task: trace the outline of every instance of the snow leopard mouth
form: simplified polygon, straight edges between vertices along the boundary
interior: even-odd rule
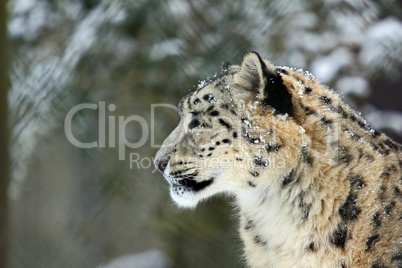
[[[184,179],[182,180],[180,180],[178,184],[172,184],[172,186],[173,188],[178,190],[187,191],[198,192],[204,189],[213,183],[213,179],[210,179],[205,181],[199,182],[194,181],[196,180]]]
[[[182,175],[178,176],[174,176],[169,179],[170,184],[171,182],[172,189],[176,192],[198,192],[204,189],[213,183],[214,179],[212,178],[199,182],[198,183],[195,179],[198,174],[198,172],[197,171],[190,174]]]

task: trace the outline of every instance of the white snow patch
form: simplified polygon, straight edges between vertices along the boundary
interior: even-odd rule
[[[366,9],[361,12],[357,17],[355,13],[349,12],[344,12],[338,9],[334,10],[330,13],[330,18],[334,21],[336,29],[335,33],[338,41],[340,41],[342,44],[361,45],[361,43],[365,41],[365,29],[367,28],[368,20],[371,20]]]
[[[169,10],[172,15],[179,16],[185,16],[191,13],[191,8],[189,3],[185,0],[172,0],[168,2]]]
[[[286,113],[285,114],[281,115],[283,114],[279,114],[276,116],[279,120],[283,121],[287,121],[286,120],[289,115]]]
[[[309,78],[309,79],[314,81],[318,79],[313,75],[313,74],[308,71],[304,70],[301,68],[297,68],[286,66],[276,66],[277,68],[284,69],[284,70],[298,72],[303,74]]]
[[[215,97],[214,99],[213,95],[209,94],[208,97],[208,102],[212,104],[216,102]]]
[[[367,120],[369,121],[374,128],[379,129],[389,129],[399,134],[400,135],[402,135],[402,114],[401,112],[391,111],[381,111],[375,110],[366,115]]]
[[[197,90],[202,88],[206,86],[208,83],[208,81],[206,80],[200,80],[196,88],[197,88]]]
[[[249,127],[251,127],[251,124],[248,120],[244,119],[243,122]]]
[[[167,40],[157,44],[153,45],[149,54],[150,58],[153,60],[160,60],[169,56],[180,55],[185,50],[186,46],[185,42],[183,40],[175,38],[176,39],[173,39]]]
[[[302,144],[300,145],[304,146],[308,146],[308,143],[305,141],[304,136],[305,132],[306,132],[304,128],[301,126],[299,126],[301,134],[302,134]]]
[[[10,3],[10,8],[11,18],[9,22],[8,28],[11,38],[22,38],[25,40],[30,41],[34,40],[39,37],[41,31],[45,29],[50,25],[54,24],[56,19],[53,12],[51,12],[51,8],[49,4],[44,1],[28,0],[16,0],[11,2]]]
[[[258,109],[257,108],[260,104],[260,102],[258,101],[256,101],[252,104],[254,105],[251,105],[250,109],[254,110]]]
[[[329,56],[321,57],[313,61],[311,67],[314,74],[325,83],[327,83],[334,79],[340,70],[345,66],[353,63],[353,56],[351,52],[346,48],[342,47],[332,52]]]
[[[394,18],[387,18],[369,27],[366,38],[359,55],[359,59],[363,64],[378,67],[382,67],[393,72],[394,66],[388,62],[402,62],[402,22]]]
[[[295,89],[298,93],[298,97],[301,98],[305,97],[304,96],[303,93],[304,95],[303,91],[304,87],[300,85],[295,85]]]
[[[369,28],[367,33],[367,37],[372,40],[379,40],[377,41],[383,40],[387,38],[391,38],[399,35],[400,37],[402,34],[402,22],[401,22],[395,18],[391,17],[392,18],[387,18],[379,22],[378,22]]]
[[[347,95],[357,95],[365,98],[369,96],[370,94],[370,89],[368,81],[361,77],[351,76],[346,76],[348,77],[343,77],[337,81],[336,88],[341,92],[342,92]]]

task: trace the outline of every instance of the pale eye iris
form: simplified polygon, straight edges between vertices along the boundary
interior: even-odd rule
[[[191,129],[198,127],[200,125],[200,121],[197,119],[193,119],[189,124],[188,126],[190,130]]]

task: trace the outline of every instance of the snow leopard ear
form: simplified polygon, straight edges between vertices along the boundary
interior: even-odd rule
[[[265,64],[257,52],[250,52],[245,54],[243,58],[240,70],[235,80],[236,84],[243,89],[253,93],[257,93],[262,94],[264,86],[266,82],[265,80],[264,73]]]
[[[263,60],[257,52],[250,52],[244,55],[239,73],[235,79],[235,83],[240,87],[255,94],[257,99],[259,99],[264,105],[268,105],[274,108],[278,112],[283,114],[287,113],[289,116],[293,116],[293,108],[291,99],[291,95],[284,84],[280,74],[272,63]]]

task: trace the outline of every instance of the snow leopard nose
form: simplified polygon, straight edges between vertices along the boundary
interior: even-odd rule
[[[155,160],[154,165],[155,163],[156,168],[162,173],[164,173],[164,171],[166,168],[168,164],[169,160],[169,158],[165,158],[167,159],[159,159]]]

